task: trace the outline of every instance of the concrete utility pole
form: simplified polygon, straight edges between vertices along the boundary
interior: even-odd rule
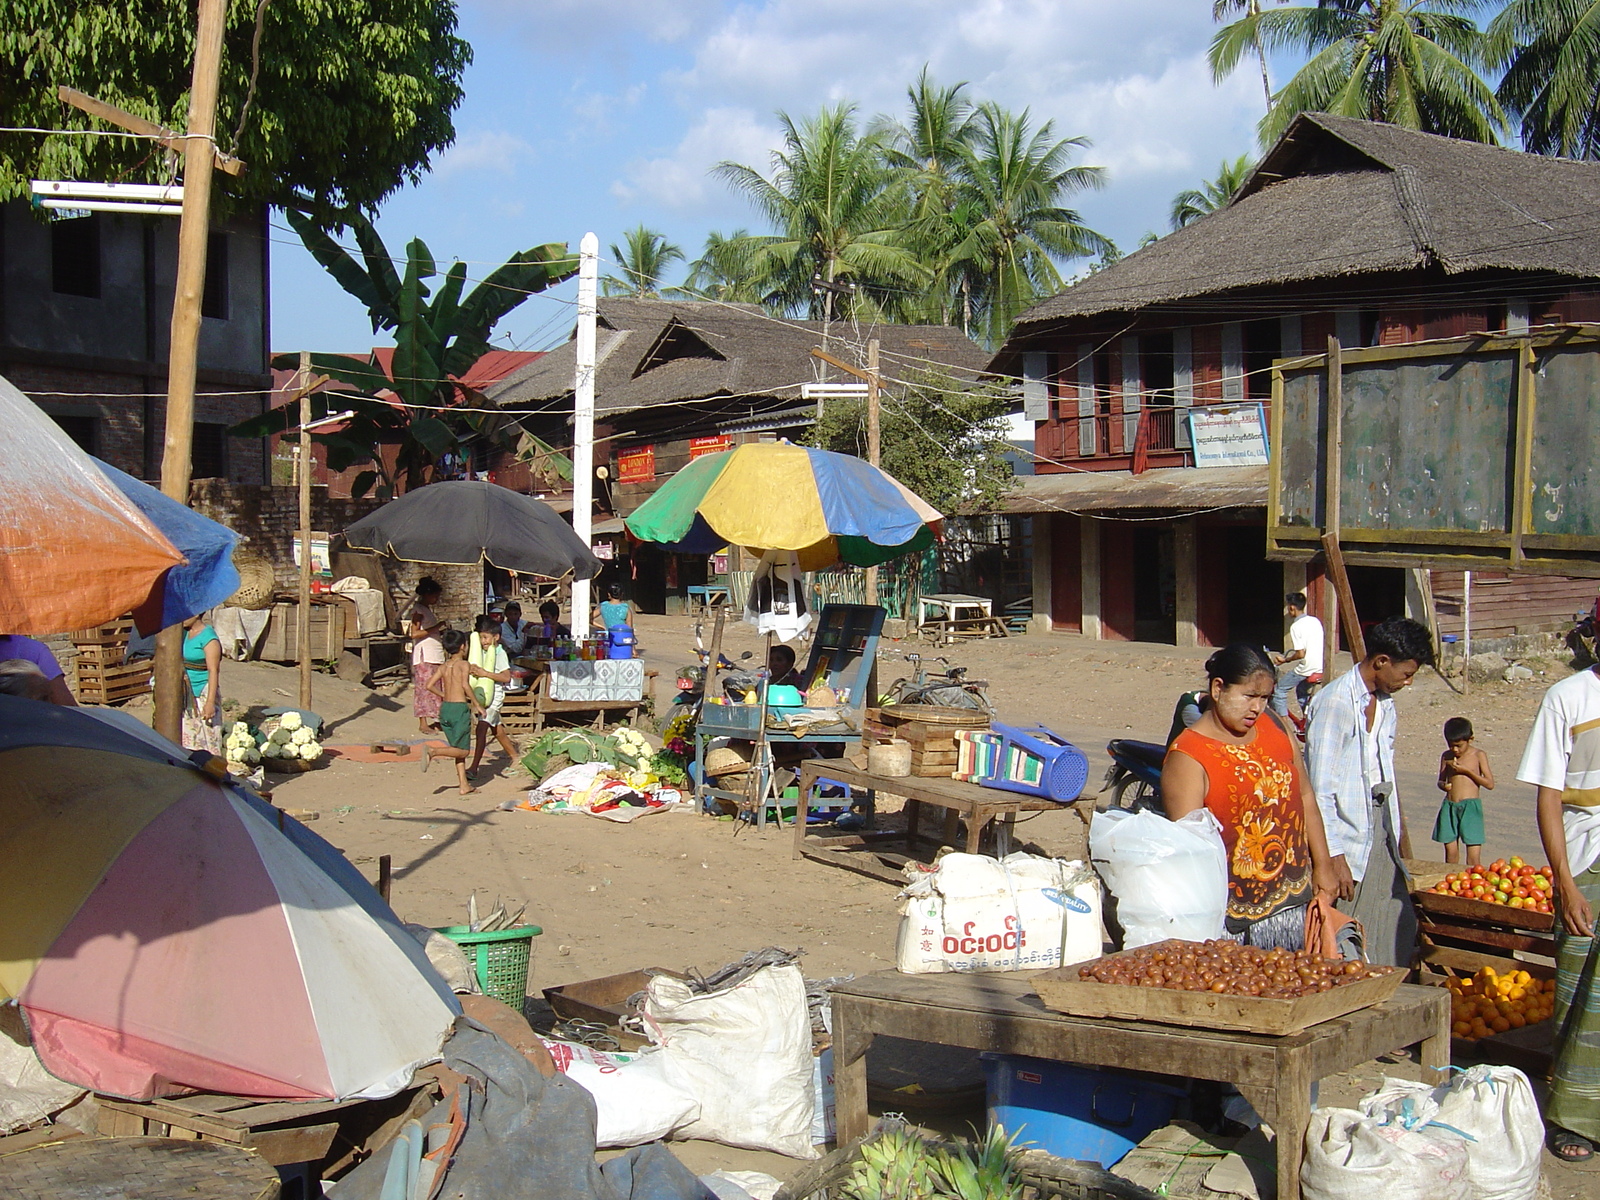
[[[199,0],[189,116],[185,138],[184,191],[180,220],[177,272],[169,350],[169,373],[161,486],[164,494],[182,504],[189,504],[195,385],[208,238],[216,108],[226,9],[226,0]],[[155,657],[155,730],[172,741],[180,741],[187,686],[182,659],[183,629],[177,625],[159,633]]]
[[[299,680],[299,704],[304,710],[312,706],[312,663],[310,633],[312,559],[311,548],[311,394],[312,388],[309,352],[301,351],[298,378],[299,393],[298,410],[300,427],[297,466],[299,502],[299,531],[301,554],[297,616],[297,637]]]
[[[881,467],[880,397],[879,356],[880,344],[878,338],[868,340],[866,353],[867,395],[867,437],[868,461],[874,468]],[[878,605],[878,590],[879,568],[875,565],[867,568],[865,575],[865,600],[868,605]]]
[[[573,498],[572,521],[574,530],[586,548],[591,543],[594,467],[594,420],[596,357],[598,238],[592,231],[585,234],[580,244],[574,406]],[[570,626],[576,639],[590,628],[590,580],[575,578],[572,585]]]

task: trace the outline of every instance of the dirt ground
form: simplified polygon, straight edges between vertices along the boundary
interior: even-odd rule
[[[648,966],[709,970],[762,945],[800,947],[809,978],[872,972],[892,967],[897,916],[894,887],[829,866],[791,859],[789,829],[760,831],[683,812],[650,816],[624,826],[579,815],[544,815],[496,808],[524,793],[532,782],[520,773],[481,779],[478,793],[463,798],[446,763],[424,775],[417,763],[345,761],[297,776],[272,776],[275,804],[319,812],[314,828],[372,877],[382,853],[393,857],[393,905],[405,919],[433,926],[462,922],[471,892],[484,905],[527,905],[527,919],[540,925],[529,991]],[[1088,641],[1070,635],[1032,635],[963,645],[944,651],[990,684],[990,694],[1005,723],[1046,725],[1086,750],[1093,789],[1106,767],[1105,744],[1110,737],[1163,738],[1177,693],[1202,682],[1205,651]],[[1418,858],[1443,858],[1429,839],[1439,795],[1434,783],[1446,717],[1470,717],[1500,783],[1485,799],[1489,839],[1484,859],[1515,853],[1542,863],[1530,789],[1513,781],[1525,736],[1545,686],[1570,672],[1563,664],[1529,664],[1550,672],[1527,683],[1474,685],[1468,698],[1431,671],[1399,698],[1398,785]],[[327,720],[326,745],[362,745],[381,738],[420,739],[408,689],[390,697],[319,674],[312,707]],[[665,708],[677,666],[693,660],[694,631],[691,619],[642,616],[637,621],[646,665],[659,671],[656,702]],[[247,706],[293,703],[298,682],[291,667],[225,663],[223,696]],[[1022,841],[1052,855],[1081,856],[1085,842],[1083,823],[1070,811],[1044,813],[1017,827]],[[783,1174],[784,1159],[690,1144],[682,1155],[697,1170],[752,1167]],[[907,641],[886,644],[880,655],[880,687],[908,671],[904,654],[935,651]],[[1600,1196],[1595,1179],[1551,1165],[1556,1196]],[[760,647],[753,629],[730,623],[723,647],[732,657]],[[485,766],[496,772],[509,765],[492,742]]]

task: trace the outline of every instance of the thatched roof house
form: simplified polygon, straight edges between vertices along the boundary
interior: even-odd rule
[[[777,319],[756,305],[603,297],[598,300],[596,415],[600,421],[644,429],[663,424],[682,425],[694,415],[751,416],[794,408],[801,403],[801,384],[817,380],[818,361],[809,352],[823,343],[822,322]],[[885,355],[895,356],[894,374],[913,369],[906,360],[926,361],[963,378],[975,378],[987,361],[984,351],[958,330],[947,326],[863,325],[834,321],[828,334],[835,355],[857,360],[867,338],[878,337]],[[505,409],[548,410],[571,401],[575,368],[575,344],[572,340],[486,391],[489,399]]]
[[[1600,165],[1531,154],[1325,114],[1306,114],[1298,118],[1227,205],[1030,308],[1018,321],[1014,339],[1063,318],[1134,310],[1245,289],[1433,268],[1446,277],[1489,271],[1525,272],[1590,280],[1600,277],[1600,233],[1593,215],[1600,210]]]

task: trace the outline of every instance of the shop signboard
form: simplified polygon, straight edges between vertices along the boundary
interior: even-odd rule
[[[732,448],[732,440],[731,435],[723,434],[709,437],[692,438],[689,443],[690,451],[689,456],[691,461],[703,456],[722,452]]]
[[[1199,468],[1261,466],[1269,463],[1264,406],[1258,403],[1193,408],[1189,414],[1195,466]]]
[[[655,479],[655,450],[654,445],[618,450],[618,482],[622,484],[651,483]]]

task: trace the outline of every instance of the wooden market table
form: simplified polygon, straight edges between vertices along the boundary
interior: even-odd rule
[[[1298,1200],[1303,1143],[1311,1112],[1310,1091],[1313,1082],[1397,1049],[1415,1046],[1421,1066],[1441,1071],[1449,1065],[1450,1002],[1442,988],[1402,985],[1389,1001],[1280,1037],[1120,1020],[1075,1017],[1052,1011],[1034,993],[1030,973],[908,975],[888,970],[837,984],[832,988],[833,1046],[839,1145],[868,1132],[866,1053],[876,1034],[1093,1066],[1125,1068],[1232,1083],[1276,1133],[1278,1196],[1283,1200]]]
[[[957,822],[964,818],[967,824],[966,852],[977,853],[984,830],[994,821],[997,857],[1009,853],[1017,813],[1072,809],[1072,805],[1019,793],[982,787],[950,778],[874,775],[841,759],[813,759],[801,764],[793,857],[814,859],[900,884],[905,880],[895,869],[875,866],[881,844],[904,841],[904,854],[888,856],[901,862],[914,855],[919,837],[943,846],[956,844]],[[819,780],[835,780],[874,794],[880,790],[906,798],[906,830],[820,836],[808,833],[806,818]],[[918,832],[923,804],[944,810],[942,837],[934,838]]]
[[[501,708],[502,724],[511,733],[541,733],[549,716],[573,717],[578,714],[590,714],[590,725],[597,729],[620,713],[628,722],[636,722],[641,711],[654,703],[654,682],[659,673],[651,668],[643,670],[643,686],[639,698],[604,700],[556,700],[551,695],[550,661],[519,658],[517,664],[530,672],[526,689],[506,692]]]

